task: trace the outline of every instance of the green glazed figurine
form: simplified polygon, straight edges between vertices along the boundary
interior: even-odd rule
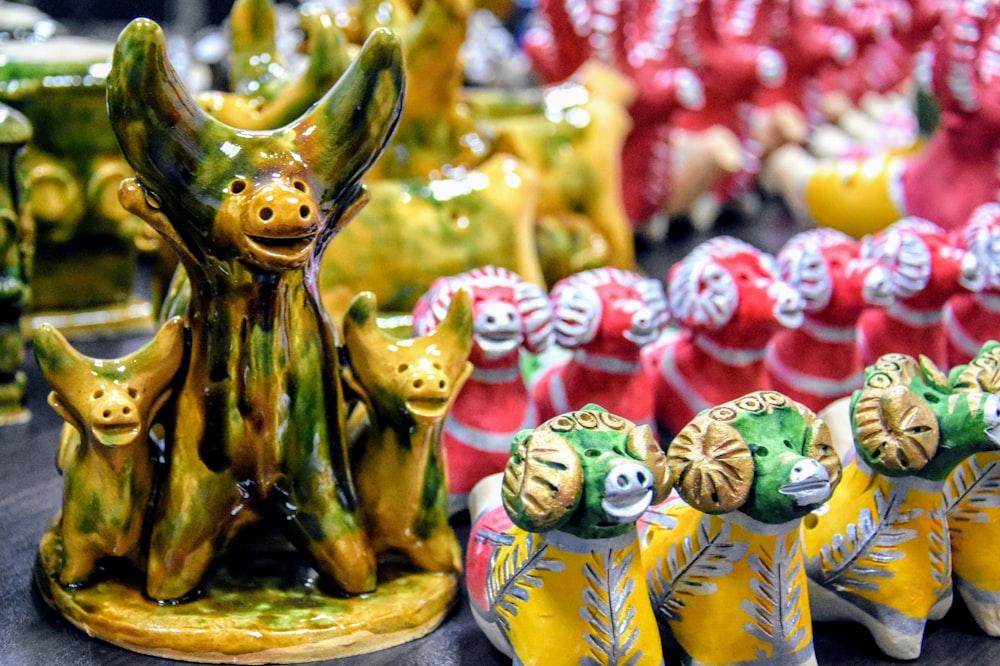
[[[416,567],[377,557],[386,545],[399,547],[366,521],[362,494],[352,474],[348,430],[349,405],[337,335],[319,300],[316,272],[331,238],[365,203],[367,194],[360,180],[383,149],[400,116],[404,89],[402,54],[398,40],[388,30],[375,30],[345,72],[314,106],[276,130],[240,130],[215,119],[187,92],[166,57],[163,30],[149,19],[135,19],[119,36],[108,81],[108,106],[112,127],[136,176],[123,182],[118,193],[125,208],[151,225],[175,251],[187,277],[187,295],[169,304],[179,314],[160,330],[177,350],[176,330],[183,328],[184,359],[174,377],[175,354],[168,354],[157,382],[138,389],[119,375],[115,386],[138,402],[131,410],[151,443],[154,465],[104,463],[90,455],[101,444],[99,422],[106,410],[70,409],[100,390],[75,396],[68,387],[57,387],[59,410],[78,434],[63,435],[60,460],[67,477],[66,505],[42,541],[36,578],[44,598],[74,624],[103,639],[140,652],[195,661],[240,662],[295,662],[369,652],[418,637],[439,625],[458,591],[454,557],[420,562]],[[119,480],[114,490],[69,486],[91,466]],[[90,505],[113,501],[120,512],[102,511],[97,535],[86,535]],[[66,351],[42,354],[53,378],[73,355]],[[461,345],[454,345],[459,360],[442,361],[456,387],[462,377]],[[127,520],[145,520],[137,542]],[[355,376],[365,377],[368,359],[358,357]],[[148,420],[169,391],[150,430]],[[134,443],[130,453],[135,461],[144,454]]]
[[[120,152],[108,119],[105,92],[113,44],[101,40],[58,35],[45,40],[5,41],[0,66],[0,100],[21,112],[33,125],[33,135],[24,157],[24,174],[29,212],[35,226],[35,260],[28,311],[32,328],[42,320],[53,323],[65,331],[88,332],[95,330],[142,329],[152,327],[152,305],[134,293],[138,254],[145,227],[141,220],[124,209],[117,198],[118,183],[133,174]]]
[[[30,413],[25,404],[26,376],[20,368],[24,353],[24,337],[22,333],[22,319],[27,302],[33,250],[33,228],[23,200],[24,190],[19,166],[21,151],[31,138],[32,128],[25,116],[7,106],[0,103],[0,425],[23,423],[30,419]]]

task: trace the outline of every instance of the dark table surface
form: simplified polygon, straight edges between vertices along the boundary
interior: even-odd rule
[[[26,361],[33,418],[27,425],[0,426],[0,562],[4,568],[0,578],[0,666],[93,666],[181,663],[132,653],[87,636],[48,609],[34,590],[32,572],[38,544],[46,526],[58,511],[63,487],[53,463],[61,421],[44,401],[48,390],[28,351]],[[340,664],[436,666],[474,664],[481,666],[510,663],[482,635],[474,623],[463,591],[442,626],[424,638],[385,651],[333,661]],[[1000,640],[983,636],[958,599],[946,619],[928,624],[919,664],[1000,664]],[[844,623],[816,624],[815,629],[816,654],[819,664],[888,664],[897,662],[882,657],[863,626]],[[770,252],[776,251],[787,236],[797,231],[784,215],[775,214],[773,207],[767,207],[750,225],[725,215],[710,233],[737,235]],[[674,226],[665,241],[639,243],[640,264],[654,277],[663,278],[667,267],[708,235]],[[73,341],[82,352],[97,357],[117,357],[140,346],[147,338],[140,334]],[[469,534],[468,518],[456,518],[453,525],[463,543]],[[668,652],[666,663],[678,663],[677,655]]]

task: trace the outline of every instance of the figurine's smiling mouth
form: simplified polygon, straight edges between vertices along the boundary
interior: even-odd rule
[[[132,422],[128,423],[103,425],[99,427],[94,426],[94,430],[103,445],[111,447],[124,446],[129,444],[135,440],[139,434],[139,428],[137,424]]]
[[[247,237],[250,242],[263,248],[282,251],[289,251],[293,253],[298,253],[307,249],[312,244],[316,237],[315,233],[298,236],[270,236],[248,235]]]
[[[427,417],[433,417],[440,416],[444,411],[448,403],[447,397],[415,397],[407,400],[406,403],[409,411],[418,416]]]
[[[810,480],[792,483],[781,486],[778,490],[781,494],[794,497],[797,505],[803,506],[825,502],[830,496],[832,492],[829,480],[818,479]]]
[[[653,497],[653,489],[647,487],[628,492],[618,493],[606,496],[602,502],[602,508],[607,515],[619,524],[630,522],[637,519],[651,504]]]

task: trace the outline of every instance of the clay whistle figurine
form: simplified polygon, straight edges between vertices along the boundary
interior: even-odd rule
[[[470,511],[474,519],[466,558],[466,577],[473,616],[490,641],[518,664],[663,664],[662,647],[643,572],[635,522],[647,507],[666,498],[671,488],[667,461],[648,426],[633,424],[595,405],[587,405],[584,409],[555,417],[536,428],[519,433],[511,445],[510,460],[504,472],[479,482],[470,497]]]
[[[846,464],[840,490],[831,500],[828,512],[817,512],[803,523],[813,619],[817,621],[854,621],[866,627],[883,653],[900,660],[919,657],[926,620],[942,618],[952,601],[951,556],[944,490],[949,474],[966,458],[978,452],[1000,450],[1000,397],[990,393],[953,390],[944,374],[924,356],[919,361],[902,354],[887,354],[866,369],[864,386],[850,398],[850,418],[856,454]]]
[[[331,237],[365,201],[359,180],[383,148],[399,117],[403,88],[401,48],[392,33],[375,31],[337,83],[299,118],[275,130],[243,131],[211,118],[186,91],[166,57],[164,33],[152,20],[136,19],[119,36],[109,81],[108,106],[113,128],[137,178],[122,183],[122,204],[153,226],[176,252],[191,284],[185,316],[190,332],[190,363],[177,392],[168,445],[171,458],[158,498],[152,529],[146,585],[149,596],[163,602],[192,596],[234,529],[266,518],[312,559],[321,577],[349,593],[372,591],[376,585],[375,558],[364,530],[346,460],[343,403],[334,333],[317,299],[315,270]]]
[[[453,496],[452,508],[465,504],[465,496],[480,479],[503,470],[509,457],[510,442],[519,431],[537,426],[539,420],[520,368],[521,349],[535,353],[546,350],[553,340],[552,308],[546,293],[538,285],[522,280],[516,273],[493,265],[438,279],[413,310],[413,331],[416,336],[428,335],[445,319],[455,294],[462,289],[471,290],[473,307],[473,345],[469,358],[475,369],[460,391],[444,424],[444,443],[449,494]]]
[[[647,511],[640,520],[640,542],[654,608],[683,650],[682,664],[816,664],[800,527],[804,517],[828,501],[840,481],[841,467],[828,426],[809,409],[772,390],[751,393],[698,414],[671,442],[666,453],[679,495]]]
[[[467,361],[472,343],[472,311],[469,291],[461,290],[453,296],[446,318],[430,333],[422,337],[398,339],[380,329],[376,320],[376,300],[369,291],[358,295],[344,318],[344,341],[351,362],[344,369],[345,382],[363,397],[368,416],[367,436],[351,451],[352,468],[366,525],[376,555],[392,549],[404,553],[416,566],[429,571],[461,571],[461,548],[448,522],[448,495],[442,438],[445,418],[473,366]]]
[[[676,434],[699,412],[766,386],[764,360],[767,343],[776,332],[786,328],[796,328],[802,324],[804,303],[798,292],[779,278],[773,256],[733,237],[721,236],[705,241],[669,270],[667,294],[671,315],[680,332],[675,336],[665,336],[642,351],[643,365],[653,381],[657,422],[661,430]]]
[[[890,305],[894,295],[889,271],[899,268],[896,264],[885,265],[877,260],[861,258],[862,244],[842,232],[830,229],[811,229],[795,235],[777,253],[779,277],[799,292],[805,304],[802,327],[777,332],[768,344],[765,365],[769,387],[817,411],[839,398],[848,396],[862,385],[864,368],[857,332],[857,322],[866,308]]]
[[[941,367],[945,367],[947,360],[947,334],[944,324],[945,306],[953,296],[981,291],[986,284],[986,273],[978,255],[959,248],[940,226],[922,218],[908,217],[894,223],[881,232],[865,239],[862,256],[890,266],[889,276],[894,298],[888,306],[867,309],[858,320],[858,331],[862,362],[869,366],[885,353],[903,353],[916,357],[922,354]]]
[[[61,559],[53,568],[61,585],[78,587],[89,584],[95,571],[107,558],[126,558],[139,570],[146,568],[141,542],[154,486],[154,459],[160,456],[150,432],[157,415],[173,391],[172,385],[185,356],[185,328],[180,317],[165,322],[151,343],[121,359],[92,359],[77,352],[56,329],[46,324],[37,330],[33,344],[34,354],[45,377],[53,389],[48,402],[65,421],[56,463],[65,480],[61,514],[53,522],[53,537],[59,541]]]
[[[22,328],[22,318],[27,305],[33,253],[33,225],[24,204],[23,178],[19,177],[20,153],[32,136],[32,126],[25,116],[6,105],[0,104],[0,202],[0,427],[30,421],[31,414],[26,405],[27,378],[21,366],[24,357],[25,337]]]
[[[943,325],[947,339],[947,358],[950,368],[966,363],[976,356],[987,341],[1000,339],[1000,203],[991,202],[979,206],[974,212],[967,224],[953,232],[953,243],[966,252],[976,257],[984,278],[984,285],[981,291],[955,294],[944,306]]]
[[[571,357],[544,368],[532,382],[531,392],[540,420],[544,421],[561,413],[578,409],[589,403],[601,404],[614,413],[635,423],[655,426],[652,390],[648,377],[642,370],[640,349],[658,339],[669,319],[666,298],[660,281],[613,268],[601,268],[578,273],[555,284],[550,294],[553,312],[556,344],[571,353]]]
[[[975,454],[963,460],[949,476],[944,491],[952,558],[952,584],[980,628],[989,636],[1000,637],[1000,569],[995,558],[995,546],[1000,528],[1000,452],[990,451]],[[956,392],[983,391],[993,394],[1000,394],[1000,342],[988,341],[968,364],[953,367],[949,375]]]

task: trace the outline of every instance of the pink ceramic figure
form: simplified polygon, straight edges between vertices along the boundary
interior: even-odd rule
[[[985,284],[983,290],[977,293],[963,293],[953,296],[945,306],[944,325],[947,337],[947,358],[951,367],[968,362],[977,355],[986,341],[1000,339],[1000,203],[992,202],[978,207],[967,225],[954,233],[954,242],[978,258],[985,276]]]
[[[499,267],[487,266],[436,280],[413,309],[413,329],[416,336],[428,335],[445,319],[452,298],[459,288],[468,288],[473,296],[473,344],[469,359],[475,368],[456,398],[444,425],[444,452],[449,493],[454,499],[462,499],[480,478],[503,470],[509,457],[510,444],[515,434],[524,429],[535,427],[539,423],[519,366],[521,348],[536,353],[548,348],[553,339],[552,311],[546,292],[536,284],[524,281],[514,272]]]
[[[932,90],[941,111],[937,130],[919,150],[902,155],[889,153],[870,160],[814,161],[799,154],[781,169],[789,179],[780,189],[799,214],[822,226],[833,226],[856,236],[881,230],[904,215],[928,218],[948,230],[963,226],[977,206],[997,199],[1000,186],[1000,51],[1000,4],[989,2],[951,2],[941,13],[941,23],[933,33]]]
[[[695,111],[679,110],[676,120],[676,129],[688,135],[698,135],[714,128],[726,130],[738,139],[743,149],[740,167],[731,175],[718,181],[713,189],[713,197],[720,203],[751,187],[759,167],[762,146],[750,135],[754,99],[760,88],[777,88],[785,83],[786,63],[781,54],[771,46],[765,18],[771,15],[779,0],[762,0],[752,3],[739,0],[696,0],[681,26],[677,46],[689,65],[701,79],[705,90],[705,108]]]
[[[658,338],[668,321],[666,297],[660,281],[617,269],[602,268],[578,273],[557,283],[550,294],[554,315],[556,343],[573,353],[571,358],[542,370],[532,387],[532,396],[537,406],[539,420],[544,421],[561,413],[579,409],[589,403],[596,403],[635,423],[654,425],[652,388],[641,366],[640,349]]]
[[[805,305],[803,324],[797,329],[778,331],[768,346],[765,366],[770,387],[818,412],[836,398],[849,395],[861,386],[864,371],[856,332],[857,322],[865,308],[874,305],[888,305],[893,298],[887,270],[877,261],[860,259],[861,244],[845,234],[831,229],[813,229],[794,235],[777,254],[780,278],[799,291]]]
[[[909,217],[895,223],[883,232],[865,241],[863,255],[882,262],[890,267],[895,301],[887,308],[871,308],[861,315],[858,326],[862,363],[869,366],[882,355],[895,352],[917,357],[924,354],[936,364],[944,366],[946,362],[946,332],[943,324],[944,306],[956,294],[981,291],[985,283],[985,276],[976,256],[951,244],[946,232],[934,223],[915,217]]]
[[[705,241],[669,271],[668,300],[672,317],[681,330],[676,337],[664,338],[643,350],[643,366],[653,381],[656,418],[660,429],[675,434],[700,411],[761,388],[765,384],[764,359],[766,344],[777,331],[800,326],[803,320],[803,301],[797,291],[779,279],[773,257],[742,241],[726,235]]]
[[[673,117],[678,108],[701,112],[705,102],[701,81],[684,61],[677,46],[678,29],[691,2],[687,0],[669,3],[634,0],[623,2],[572,2],[565,0],[541,0],[538,13],[546,21],[525,34],[523,45],[540,77],[547,82],[561,81],[575,73],[588,58],[599,61],[624,74],[635,86],[635,98],[629,108],[632,128],[622,152],[623,196],[629,219],[636,225],[647,221],[660,211],[681,208],[712,182],[704,173],[712,159],[713,146],[701,146],[682,158],[675,153],[672,133]]]
[[[786,64],[785,83],[779,87],[760,88],[756,97],[758,121],[754,123],[757,138],[765,154],[788,142],[801,143],[806,139],[808,131],[824,121],[819,104],[818,74],[825,69],[841,69],[853,63],[857,54],[855,39],[848,30],[828,23],[833,3],[828,0],[791,0],[776,5],[767,27],[772,36],[771,43],[782,55]]]

